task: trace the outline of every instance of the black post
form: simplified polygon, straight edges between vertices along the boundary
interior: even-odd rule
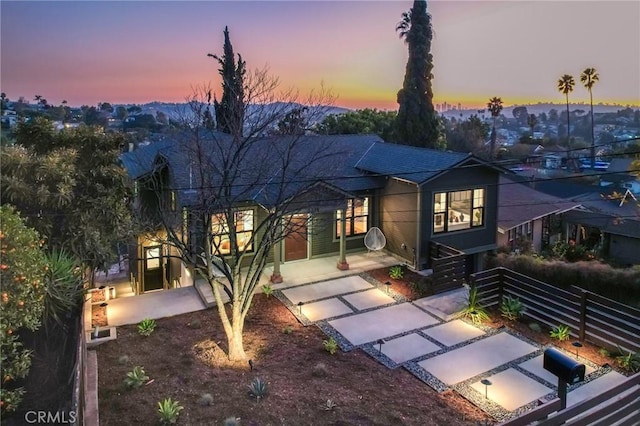
[[[582,293],[581,295],[580,316],[580,321],[579,338],[580,342],[584,342],[586,330],[587,304],[588,291],[581,289]]]
[[[560,410],[558,411],[566,409],[567,403],[567,383],[561,379],[559,377],[558,382],[558,396],[560,399],[561,403]]]

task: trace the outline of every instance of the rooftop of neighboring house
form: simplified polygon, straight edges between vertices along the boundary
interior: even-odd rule
[[[499,232],[504,233],[511,229],[528,222],[553,214],[561,213],[579,207],[580,203],[567,200],[543,193],[532,188],[526,183],[520,182],[501,174],[499,184],[498,227]]]

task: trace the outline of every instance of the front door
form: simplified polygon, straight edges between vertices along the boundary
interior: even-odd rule
[[[308,215],[293,215],[290,224],[292,231],[285,237],[284,246],[285,253],[284,258],[285,261],[289,261],[307,259],[308,255],[308,228],[307,230]]]
[[[161,244],[156,246],[152,246],[144,247],[143,267],[144,271],[143,288],[143,292],[154,290],[163,289],[163,263],[162,248]]]

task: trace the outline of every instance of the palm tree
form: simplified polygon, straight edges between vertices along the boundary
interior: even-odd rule
[[[489,159],[492,160],[494,154],[497,135],[496,132],[496,121],[500,114],[503,108],[503,104],[501,98],[493,97],[488,101],[487,108],[490,112],[493,119],[493,126],[491,136],[490,148]]]
[[[567,118],[567,145],[570,150],[570,123],[569,104],[569,100],[568,96],[573,90],[575,83],[573,76],[565,74],[558,81],[557,86],[558,90],[566,96]]]
[[[411,26],[411,15],[412,11],[410,10],[401,14],[401,21],[397,24],[395,29],[398,33],[400,39],[404,39],[407,43],[407,37],[409,33]]]
[[[594,127],[593,104],[592,89],[596,82],[599,81],[599,75],[595,68],[587,68],[581,73],[580,80],[584,87],[588,89],[590,96],[591,131],[592,135],[590,158],[591,156],[591,168],[593,171],[595,164],[595,144]]]

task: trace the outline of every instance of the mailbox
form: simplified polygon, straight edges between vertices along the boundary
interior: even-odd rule
[[[574,384],[584,380],[585,372],[585,365],[578,362],[572,358],[553,348],[550,348],[544,351],[543,364],[544,369],[550,372],[556,376],[562,381],[568,384]]]

